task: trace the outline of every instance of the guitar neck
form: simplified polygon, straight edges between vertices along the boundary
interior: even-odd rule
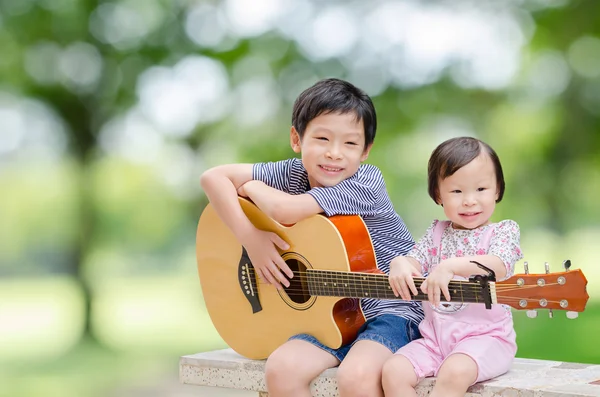
[[[384,274],[375,274],[307,269],[306,278],[310,295],[317,296],[326,296],[356,298],[397,299],[403,299],[395,296],[389,284],[388,276]],[[452,302],[481,303],[490,300],[496,302],[494,283],[490,283],[490,291],[486,293],[479,283],[470,281],[453,281],[448,284]],[[423,301],[428,300],[428,296],[420,291],[420,286],[426,279],[414,277],[414,281],[419,293],[411,299]]]

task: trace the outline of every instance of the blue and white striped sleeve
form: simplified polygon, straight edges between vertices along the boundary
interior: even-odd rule
[[[350,215],[373,216],[379,213],[380,209],[387,200],[387,193],[384,181],[381,173],[377,167],[370,165],[363,165],[355,175],[345,180],[334,186],[328,187],[320,187],[314,188],[306,192],[314,197],[327,216],[340,215]]]
[[[258,163],[253,164],[252,176],[254,180],[258,180],[273,188],[286,192],[289,192],[290,181],[292,172],[294,168],[294,159],[281,160],[283,161]]]

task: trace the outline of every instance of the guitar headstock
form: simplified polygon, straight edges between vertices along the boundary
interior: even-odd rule
[[[577,312],[582,312],[585,308],[589,296],[586,290],[587,280],[582,271],[578,269],[569,271],[571,261],[564,261],[565,272],[550,273],[548,263],[545,264],[546,273],[534,274],[529,274],[527,261],[525,264],[525,273],[516,275],[502,282],[496,282],[496,292],[497,302],[508,305],[518,310],[528,310],[528,316],[535,317],[535,309],[550,309],[550,317],[553,309],[568,311],[567,315],[570,319],[576,317]]]

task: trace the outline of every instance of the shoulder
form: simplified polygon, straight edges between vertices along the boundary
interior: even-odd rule
[[[358,181],[364,182],[378,184],[383,181],[383,176],[379,168],[371,164],[362,164],[358,169],[356,173],[348,179],[354,179]]]
[[[255,172],[260,171],[266,173],[277,173],[283,171],[287,171],[291,173],[299,173],[306,172],[304,168],[300,159],[296,158],[291,158],[283,160],[271,162],[258,162],[253,164],[253,169]]]
[[[381,196],[386,190],[385,183],[381,172],[378,167],[370,164],[362,164],[355,174],[340,183],[341,187],[345,189],[349,188],[355,190],[361,191],[365,193],[369,192],[370,195],[377,196]]]
[[[296,169],[304,169],[304,168],[300,159],[296,158],[289,158],[291,159],[287,159],[276,161],[263,162],[259,162],[252,164],[256,167],[257,166],[269,166],[288,167]]]
[[[433,229],[437,227],[444,229],[445,229],[449,226],[451,222],[448,220],[442,220],[434,219],[431,223],[429,227],[429,229]]]
[[[518,223],[513,220],[507,219],[508,220],[503,220],[495,224],[492,224],[495,226],[495,230],[499,231],[508,232],[514,232],[518,233],[520,230]]]

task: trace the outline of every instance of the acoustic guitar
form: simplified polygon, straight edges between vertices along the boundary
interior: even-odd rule
[[[386,275],[377,269],[374,251],[368,231],[361,217],[354,215],[333,216],[315,215],[293,225],[281,225],[266,215],[249,200],[240,197],[239,201],[246,215],[257,228],[276,233],[290,245],[288,250],[279,252],[294,274],[289,287],[279,290],[260,281],[245,250],[209,204],[202,213],[198,224],[196,242],[197,265],[204,301],[213,324],[224,341],[239,354],[252,359],[264,359],[291,336],[300,333],[312,334],[325,345],[336,348],[353,340],[365,320],[357,298],[400,299],[394,296]],[[587,280],[579,269],[564,272],[540,274],[518,274],[502,282],[450,281],[451,301],[487,304],[506,304],[517,310],[552,309],[579,312],[583,311],[589,297],[586,291]],[[420,293],[412,299],[427,300],[427,295]],[[418,288],[424,278],[414,278]]]

